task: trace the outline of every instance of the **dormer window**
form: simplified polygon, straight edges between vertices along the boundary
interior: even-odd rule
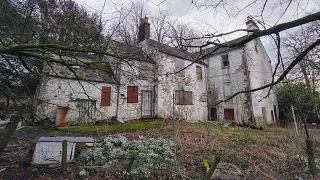
[[[228,54],[225,54],[221,56],[222,60],[222,68],[228,68],[230,65],[228,57]]]

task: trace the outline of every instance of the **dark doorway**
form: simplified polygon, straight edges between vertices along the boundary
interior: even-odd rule
[[[211,108],[210,111],[210,121],[217,121],[217,110],[214,106],[214,108]]]

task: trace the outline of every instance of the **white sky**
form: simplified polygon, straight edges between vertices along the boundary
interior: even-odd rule
[[[249,4],[256,0],[223,0],[225,9],[221,7],[215,10],[210,6],[207,8],[199,8],[192,4],[191,5],[192,0],[114,0],[74,0],[78,3],[86,7],[91,11],[102,14],[105,20],[110,19],[114,11],[131,3],[135,3],[143,1],[146,3],[151,14],[145,14],[148,16],[163,11],[168,11],[170,17],[168,18],[177,19],[191,26],[204,34],[226,32],[241,28],[246,28],[245,23],[247,16],[252,16],[261,21],[263,20],[259,16],[262,10],[264,0],[258,0],[259,3],[249,7],[250,8],[244,8]],[[283,16],[282,13],[286,6],[289,0],[268,0],[263,16],[266,25],[274,26],[273,25],[303,17],[307,14],[319,11],[320,7],[320,0],[293,0],[290,6]],[[272,44],[268,38],[261,38],[271,58],[273,58],[274,54]],[[227,41],[245,34],[237,34],[227,37]],[[193,0],[197,2],[217,2],[220,0]],[[282,33],[284,36],[286,33]]]

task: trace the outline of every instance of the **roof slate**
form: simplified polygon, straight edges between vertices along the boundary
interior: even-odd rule
[[[169,55],[177,57],[194,62],[201,64],[206,64],[201,61],[196,61],[200,58],[200,59],[223,52],[228,51],[232,49],[238,48],[239,47],[232,48],[226,47],[222,47],[218,48],[217,46],[212,46],[214,47],[207,48],[195,53],[190,53],[186,51],[169,46],[151,39],[147,39],[146,41],[148,45],[149,45],[157,49],[161,52]],[[247,37],[247,35],[246,35],[226,42],[222,44],[230,44],[234,43],[239,42]]]
[[[110,51],[112,52],[119,57],[128,58],[131,60],[135,60],[155,64],[155,61],[152,59],[139,47],[115,41],[113,41],[112,44],[113,46],[110,47]]]
[[[214,47],[207,48],[195,53],[193,53],[193,56],[197,58],[197,59],[200,58],[200,59],[206,57],[211,56],[209,55],[213,55],[223,52],[228,51],[232,49],[238,48],[239,47],[232,48],[226,47],[222,47],[218,48],[218,46],[212,46]],[[231,44],[239,42],[249,36],[246,35],[226,42],[222,44],[228,45],[226,44]]]
[[[177,57],[194,62],[196,61],[196,63],[200,64],[204,64],[205,66],[205,63],[196,60],[198,59],[192,54],[186,51],[169,46],[151,39],[147,39],[146,41],[148,45],[149,45],[157,49],[161,52],[169,55]]]

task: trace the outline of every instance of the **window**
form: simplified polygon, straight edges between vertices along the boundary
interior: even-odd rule
[[[177,76],[184,77],[185,75],[185,71],[184,70],[182,71],[179,70],[182,70],[184,67],[185,69],[184,60],[180,59],[175,59],[175,72],[176,72],[180,71],[180,72],[176,74]]]
[[[224,83],[224,95],[226,98],[231,96],[232,92],[232,86],[231,82],[228,82]]]
[[[138,87],[136,86],[128,86],[127,89],[127,103],[138,103]]]
[[[207,102],[207,94],[206,93],[202,93],[199,100],[201,101],[199,102]]]
[[[223,55],[221,56],[222,60],[222,68],[228,68],[230,66],[228,56],[228,54]]]
[[[102,88],[101,95],[101,106],[110,106],[111,102],[111,87],[107,87],[103,86]]]
[[[202,80],[202,68],[200,66],[196,66],[196,70],[197,80]]]
[[[180,90],[176,90],[175,93],[175,104],[178,105],[193,105],[193,95],[192,91],[186,91]]]
[[[224,109],[224,119],[227,121],[234,121],[235,119],[234,113],[234,109]]]
[[[273,123],[275,119],[274,118],[274,113],[272,109],[271,112],[271,116]]]

